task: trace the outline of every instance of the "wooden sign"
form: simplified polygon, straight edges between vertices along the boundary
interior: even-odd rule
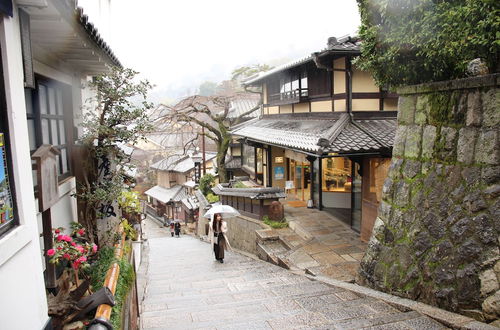
[[[42,212],[47,210],[59,200],[58,183],[57,161],[57,157],[60,153],[59,150],[51,145],[44,144],[38,148],[32,156],[32,157],[36,162],[36,166],[38,189],[39,211]]]
[[[283,157],[275,157],[275,163],[283,163],[284,160]]]

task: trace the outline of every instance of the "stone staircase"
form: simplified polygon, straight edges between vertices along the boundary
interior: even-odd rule
[[[290,270],[305,270],[296,266],[296,260],[293,260],[294,253],[298,251],[310,241],[314,239],[311,238],[306,240],[302,237],[298,239],[294,231],[289,229],[282,229],[278,230],[270,229],[257,230],[257,245],[258,257],[263,260]],[[294,236],[294,240],[287,239]]]

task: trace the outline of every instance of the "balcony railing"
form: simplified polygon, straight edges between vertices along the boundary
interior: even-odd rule
[[[307,98],[308,96],[308,89],[295,89],[295,90],[274,94],[269,95],[268,99],[268,103],[271,104],[275,105],[286,104],[297,103],[301,102],[303,98]]]

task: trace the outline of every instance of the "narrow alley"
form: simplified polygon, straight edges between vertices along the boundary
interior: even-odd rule
[[[148,219],[146,227],[147,242],[146,259],[141,266],[138,277],[141,305],[141,321],[142,329],[358,329],[362,328],[379,329],[445,329],[443,325],[414,311],[402,312],[384,302],[343,289],[318,282],[271,264],[242,255],[236,252],[228,252],[224,264],[215,262],[209,244],[191,236],[184,235],[179,238],[172,238],[166,228],[161,228],[152,220]]]

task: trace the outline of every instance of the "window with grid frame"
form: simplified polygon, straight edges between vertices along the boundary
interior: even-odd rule
[[[71,175],[71,170],[69,156],[72,141],[68,128],[71,128],[72,124],[71,87],[59,82],[38,76],[36,76],[36,82],[35,89],[25,89],[27,117],[30,145],[30,152],[32,153],[43,144],[50,144],[58,148],[62,152],[58,157],[57,167],[59,176],[59,181]],[[35,171],[33,171],[33,178],[35,186],[37,185]]]

